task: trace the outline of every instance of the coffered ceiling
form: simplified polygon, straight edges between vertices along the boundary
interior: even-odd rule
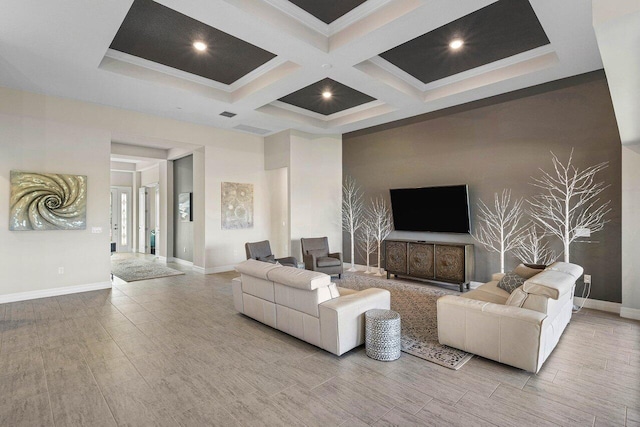
[[[265,135],[291,128],[313,133],[345,133],[602,68],[591,20],[591,1],[575,0],[552,2],[545,0],[341,0],[321,1],[293,0],[53,0],[0,0],[0,85],[123,108],[191,122]],[[225,111],[237,114],[229,118],[219,115]],[[449,45],[455,40],[461,43],[456,49]],[[201,42],[201,50],[194,49],[195,42]]]

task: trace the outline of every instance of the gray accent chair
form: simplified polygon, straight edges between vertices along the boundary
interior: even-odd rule
[[[253,242],[249,242],[245,243],[246,259],[255,259],[255,260],[273,263],[279,262],[282,266],[298,267],[298,260],[294,257],[275,258],[271,250],[269,240],[263,240],[265,241]]]
[[[304,263],[307,270],[318,271],[329,275],[333,275],[337,274],[340,279],[343,272],[343,262],[341,253],[329,253],[328,237],[321,237],[319,238],[301,238],[301,245]]]

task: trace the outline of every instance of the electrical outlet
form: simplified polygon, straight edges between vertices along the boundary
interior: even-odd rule
[[[59,267],[58,270],[58,274],[64,274],[64,267]]]
[[[584,283],[587,284],[591,284],[591,275],[589,275],[585,274],[584,277]]]
[[[183,249],[184,254],[185,253],[187,252],[187,248],[185,246]]]

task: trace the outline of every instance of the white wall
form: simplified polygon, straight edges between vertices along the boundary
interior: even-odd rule
[[[621,316],[640,319],[640,264],[637,259],[638,250],[640,246],[640,202],[640,153],[634,150],[640,150],[640,145],[633,148],[622,146],[622,153],[622,273],[622,303]]]
[[[291,131],[289,180],[290,184],[290,198],[291,246],[293,256],[302,259],[300,244],[300,237],[328,237],[330,251],[335,252],[342,252],[341,204],[342,192],[342,136],[316,136],[294,131]]]
[[[110,287],[109,216],[110,172],[110,135],[107,131],[60,123],[47,119],[29,117],[18,102],[15,116],[0,112],[0,269],[0,302],[39,297],[44,290],[91,284],[95,288]],[[17,232],[8,230],[9,214],[8,204],[10,191],[9,178],[10,170],[86,175],[88,188],[87,201],[87,229],[70,231],[29,231]],[[91,234],[91,227],[102,227],[102,234]],[[64,274],[58,274],[58,267],[64,267]],[[4,104],[2,95],[0,95],[0,104]]]
[[[111,171],[110,176],[110,182],[111,186],[115,186],[128,187],[133,188],[133,173],[125,172]]]
[[[152,184],[159,183],[160,178],[159,173],[159,166],[157,165],[141,172],[141,177],[140,186],[146,186]]]
[[[270,236],[270,243],[273,254],[278,258],[287,256],[291,253],[290,240],[288,186],[288,168],[284,167],[267,171],[267,179],[270,198],[270,213],[271,217],[269,234]]]
[[[206,273],[231,270],[238,262],[246,259],[244,247],[245,242],[269,239],[270,217],[269,193],[264,166],[264,146],[262,138],[243,136],[233,140],[226,138],[217,139],[215,145],[205,146],[205,166],[204,174],[206,194],[205,203],[205,227],[206,231],[205,248],[205,269]],[[254,187],[254,225],[252,229],[232,230],[223,230],[221,223],[221,182],[251,183]],[[194,175],[194,181],[199,178]]]
[[[110,162],[111,143],[115,139],[123,143],[145,140],[172,141],[178,144],[204,147],[204,162],[200,167],[206,204],[204,242],[200,249],[205,271],[210,272],[230,269],[245,258],[243,245],[247,241],[269,238],[270,213],[264,166],[263,137],[167,119],[124,110],[4,88],[0,89],[0,201],[0,235],[0,298],[8,299],[10,294],[97,283],[108,284],[110,268],[110,253],[108,249]],[[24,233],[8,232],[9,173],[13,169],[88,174],[89,193],[88,230],[80,232],[72,231],[31,232]],[[249,182],[255,184],[255,225],[253,229],[221,231],[220,218],[220,186],[222,181]],[[141,174],[142,184],[172,178],[166,160],[161,170]],[[168,235],[160,236],[159,256],[172,256],[165,248],[170,241],[170,229],[166,218],[172,214],[168,211],[163,219],[167,225]],[[91,226],[102,226],[103,234],[91,234]],[[60,266],[65,267],[65,275],[56,274]],[[172,196],[167,189],[162,199],[167,200]],[[124,154],[137,155],[134,149]],[[11,296],[22,299],[27,297]]]
[[[638,77],[640,70],[640,51],[637,46],[640,35],[640,3],[636,0],[593,0],[593,23],[614,107],[622,144],[622,301],[621,316],[640,319],[640,267],[636,255],[640,249],[640,226],[638,221],[640,210],[640,152],[640,100],[638,96],[640,89],[640,81]]]

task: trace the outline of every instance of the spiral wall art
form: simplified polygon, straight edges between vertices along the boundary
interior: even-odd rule
[[[247,184],[223,182],[221,189],[221,207],[222,229],[240,229],[253,228],[253,184]]]
[[[77,175],[33,173],[17,171],[10,171],[11,194],[10,199],[10,219],[9,230],[14,231],[39,230],[81,230],[86,229],[87,176]]]

